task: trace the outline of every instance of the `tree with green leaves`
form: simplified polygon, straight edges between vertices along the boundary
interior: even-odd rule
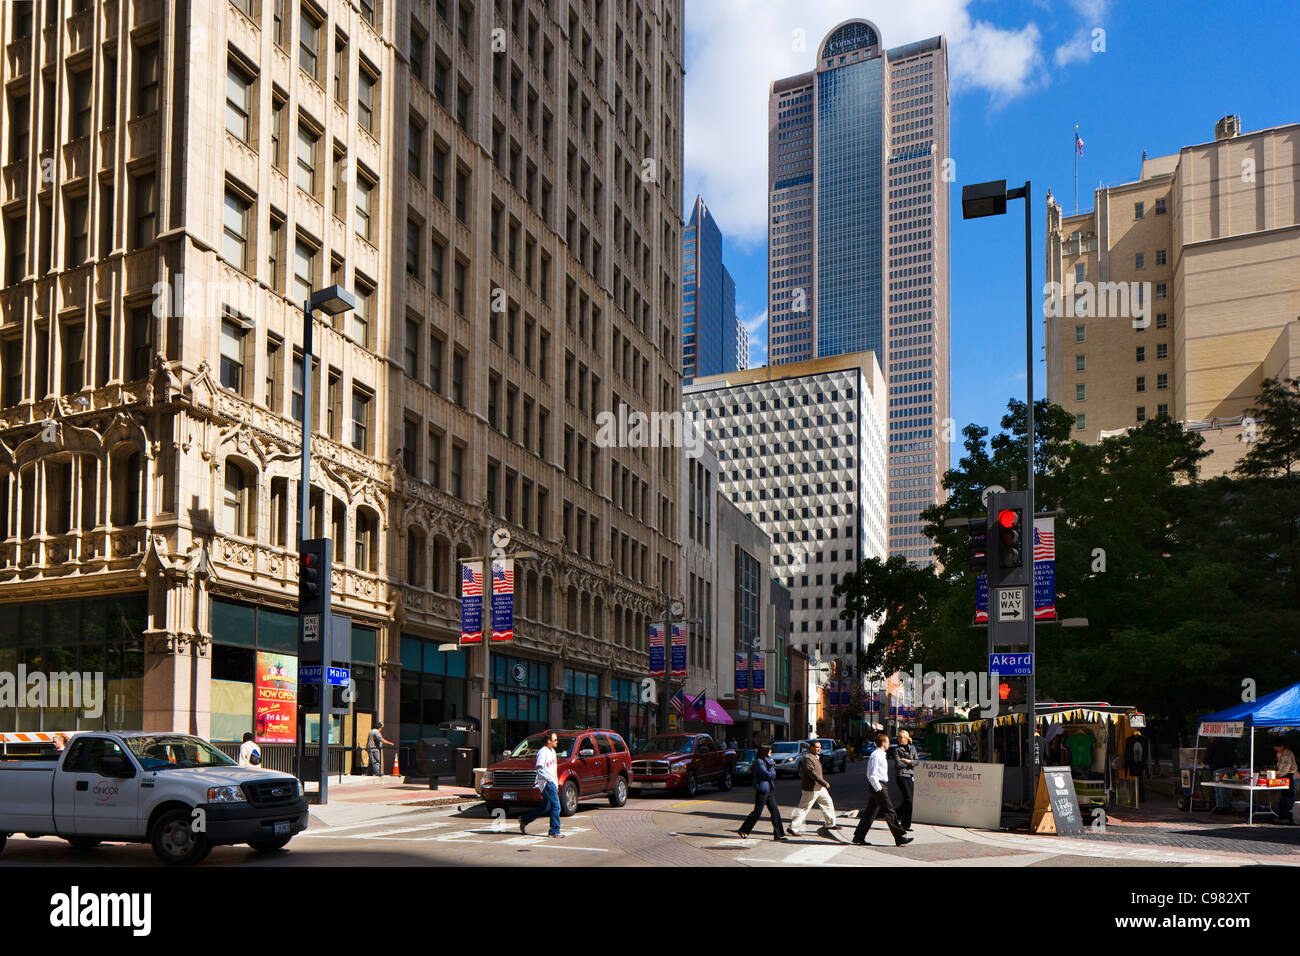
[[[1266,381],[1255,409],[1262,432],[1233,477],[1199,480],[1203,438],[1163,416],[1090,446],[1071,440],[1073,417],[1058,405],[1035,403],[1036,507],[1041,512],[1058,510],[1056,578],[1058,614],[1088,619],[1087,628],[1038,627],[1038,698],[1113,701],[1182,720],[1241,699],[1243,681],[1255,681],[1261,694],[1300,678],[1295,635],[1300,634],[1300,384]],[[968,529],[948,522],[985,513],[979,494],[989,485],[1023,484],[1026,445],[1024,403],[1011,401],[997,436],[974,424],[963,429],[963,455],[943,479],[947,500],[923,513],[938,565],[923,569],[897,558],[868,560],[838,586],[845,619],[879,619],[879,638],[862,658],[869,671],[886,673],[920,664],[927,670],[982,670],[986,662],[986,631],[973,626],[976,579],[968,564]]]

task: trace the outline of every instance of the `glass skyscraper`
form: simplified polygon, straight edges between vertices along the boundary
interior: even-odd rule
[[[918,563],[932,562],[929,539],[924,536],[919,514],[942,497],[941,479],[949,460],[944,427],[949,414],[948,169],[948,94],[946,44],[942,36],[887,50],[875,25],[853,19],[834,28],[822,42],[813,71],[773,82],[769,100],[769,248],[768,357],[773,365],[870,349],[879,357],[889,385],[889,549]]]
[[[683,233],[683,327],[682,332],[683,380],[689,382],[692,378],[742,370],[748,367],[748,335],[735,312],[735,283],[722,261],[722,234],[701,197],[697,196],[688,224]]]

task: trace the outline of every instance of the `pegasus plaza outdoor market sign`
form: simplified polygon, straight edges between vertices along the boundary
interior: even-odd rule
[[[996,764],[931,761],[921,761],[916,764],[914,772],[915,790],[913,820],[922,823],[990,829],[998,829],[1001,821],[1004,766]]]

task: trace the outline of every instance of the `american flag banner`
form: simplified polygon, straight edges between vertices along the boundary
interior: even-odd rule
[[[1055,564],[1055,548],[1054,517],[1034,519],[1033,561],[1034,612],[1035,620],[1052,620],[1056,619]]]
[[[686,674],[687,651],[685,634],[681,625],[672,624],[671,676],[675,678],[684,678]]]
[[[735,653],[735,684],[737,696],[748,694],[749,690],[748,682],[750,673],[746,665],[746,655],[743,653]]]
[[[493,558],[491,563],[492,569],[492,623],[491,638],[493,643],[513,641],[514,580],[513,558]]]
[[[483,638],[482,617],[483,577],[480,563],[475,562],[465,562],[461,564],[462,614],[460,644],[480,644]]]
[[[1034,519],[1033,557],[1033,582],[1036,620],[1052,620],[1056,619],[1055,592],[1055,550],[1054,517]],[[978,575],[976,586],[976,623],[988,622],[988,592],[986,575]]]
[[[649,653],[650,677],[662,677],[664,673],[665,658],[664,653],[665,649],[662,625],[649,624]]]

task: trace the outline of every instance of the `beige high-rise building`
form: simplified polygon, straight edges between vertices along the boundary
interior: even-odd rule
[[[1089,443],[1163,413],[1203,435],[1211,455],[1202,462],[1201,475],[1214,476],[1231,470],[1246,450],[1251,428],[1242,418],[1255,401],[1264,377],[1300,377],[1300,123],[1242,134],[1238,116],[1226,116],[1217,122],[1214,140],[1162,157],[1144,159],[1138,181],[1097,189],[1093,211],[1067,216],[1052,196],[1047,201],[1047,280],[1062,290],[1055,308],[1049,298],[1046,321],[1047,397],[1075,415],[1074,437]]]
[[[943,35],[888,49],[874,23],[854,18],[836,26],[821,42],[813,71],[772,82],[769,97],[769,209],[768,356],[773,365],[860,351],[875,352],[888,381],[889,551],[922,566],[935,561],[920,513],[945,499],[941,480],[950,463],[946,434],[950,405],[949,184],[953,177],[949,152],[948,50]]]
[[[483,678],[479,652],[439,650],[459,637],[459,558],[484,555],[493,527],[510,527],[516,549],[538,555],[517,565],[516,642],[493,653],[494,748],[549,724],[629,727],[640,718],[647,630],[678,581],[677,450],[598,445],[597,416],[625,404],[641,412],[680,408],[682,9],[678,0],[113,0],[3,3],[3,289],[0,293],[0,668],[104,670],[115,726],[192,731],[223,742],[266,729],[255,700],[268,667],[296,654],[298,476],[303,411],[302,304],[312,290],[337,283],[356,292],[355,312],[316,316],[310,535],[334,539],[333,609],[352,617],[358,722],[341,727],[345,743],[379,713],[392,740],[441,735],[437,723],[477,711]],[[48,709],[0,712],[0,729],[77,729],[78,714]]]

